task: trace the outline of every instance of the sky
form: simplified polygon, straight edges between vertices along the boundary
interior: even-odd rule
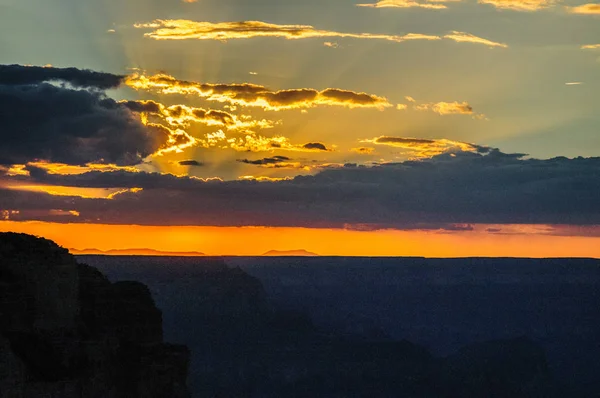
[[[600,4],[578,1],[518,0],[219,0],[48,0],[0,0],[0,199],[0,229],[44,235],[69,248],[117,249],[143,247],[171,251],[199,251],[213,255],[258,254],[266,251],[303,249],[327,255],[362,255],[600,257]]]

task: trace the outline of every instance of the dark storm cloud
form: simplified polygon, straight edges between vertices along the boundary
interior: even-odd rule
[[[112,74],[74,68],[63,68],[32,66],[14,65],[0,65],[0,85],[32,85],[39,84],[44,82],[57,81],[68,83],[73,86],[84,88],[96,88],[104,90],[118,87],[126,77]]]
[[[121,165],[139,164],[143,158],[155,152],[166,144],[169,137],[169,130],[156,126],[144,126],[130,110],[99,92],[58,87],[45,83],[35,85],[0,85],[0,164],[17,164],[37,160],[42,160],[72,164],[83,164],[91,162],[113,163]]]
[[[447,230],[471,230],[471,224],[484,223],[492,224],[525,223],[587,225],[600,224],[600,158],[556,158],[547,160],[523,159],[493,150],[486,155],[473,152],[443,154],[429,160],[407,162],[369,167],[362,166],[327,169],[313,176],[299,176],[292,180],[273,182],[241,181],[205,181],[191,177],[121,171],[109,172],[91,172],[80,175],[61,176],[40,172],[32,172],[31,183],[84,187],[138,187],[144,191],[119,195],[112,200],[96,200],[73,198],[69,209],[80,212],[79,222],[89,221],[122,224],[240,226],[247,225],[374,229],[387,228],[407,229],[424,228],[434,225]],[[19,209],[19,202],[11,202],[0,195],[0,209]],[[38,206],[45,206],[38,195]]]
[[[278,163],[290,161],[291,159],[287,157],[283,156],[274,156],[272,157],[255,160],[243,159],[239,159],[236,161],[243,163],[255,165],[259,165],[276,164]]]

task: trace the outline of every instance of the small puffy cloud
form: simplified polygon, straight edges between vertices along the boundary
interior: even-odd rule
[[[408,105],[406,104],[398,104],[396,107],[397,110],[406,110],[408,109]]]
[[[375,148],[369,147],[359,147],[357,148],[352,148],[351,151],[362,155],[368,155],[372,154],[375,150]]]
[[[589,4],[584,4],[579,6],[573,7],[568,7],[568,11],[573,14],[592,15],[600,15],[600,4],[596,3],[587,3]]]
[[[504,9],[518,11],[536,11],[548,8],[554,4],[556,0],[479,0],[478,2],[482,4],[488,4],[493,6],[499,9]]]
[[[304,149],[318,151],[330,151],[324,144],[316,142],[313,142],[305,144],[303,146]]]
[[[421,111],[426,110],[431,110],[436,113],[440,115],[451,115],[456,114],[471,115],[474,113],[472,107],[466,102],[453,102],[442,102],[426,104],[418,105],[414,108]]]
[[[135,28],[153,29],[143,36],[158,40],[186,40],[190,39],[203,40],[219,40],[223,41],[235,39],[246,39],[258,37],[278,37],[292,40],[314,38],[326,38],[331,37],[381,40],[397,42],[401,42],[412,39],[433,40],[439,39],[439,37],[423,35],[393,35],[362,33],[347,33],[332,31],[320,30],[308,25],[280,25],[257,21],[226,22],[214,23],[201,21],[181,20],[162,20],[158,19],[151,22],[134,24]]]
[[[196,95],[209,101],[224,102],[234,106],[257,107],[274,111],[289,109],[304,109],[319,106],[338,106],[350,108],[367,108],[384,109],[392,106],[386,98],[370,94],[351,91],[334,88],[330,88],[320,91],[313,89],[305,88],[274,91],[262,86],[249,83],[235,84],[217,84],[203,83],[179,80],[171,76],[162,74],[150,76],[135,74],[127,78],[125,84],[137,90],[144,90],[158,92],[164,94],[175,94]]]
[[[182,161],[180,161],[177,163],[181,166],[198,167],[204,166],[204,164],[196,160],[186,160]]]
[[[492,48],[496,47],[503,48],[508,48],[507,44],[496,42],[473,35],[469,33],[457,31],[452,31],[452,32],[444,36],[444,38],[452,40],[461,43],[463,42],[468,43],[482,44],[488,46]]]
[[[339,44],[335,42],[330,42],[328,41],[323,43],[323,45],[326,47],[334,48],[338,48],[339,46]]]
[[[590,50],[600,49],[600,44],[592,44],[588,45],[585,45],[581,46],[581,49],[592,49]]]

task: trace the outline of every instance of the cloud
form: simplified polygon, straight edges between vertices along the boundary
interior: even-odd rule
[[[459,102],[455,101],[453,102],[446,102],[430,103],[415,105],[414,108],[419,111],[426,111],[430,110],[442,116],[449,115],[471,115],[476,118],[481,119],[485,118],[485,115],[481,114],[476,114],[473,110],[472,106],[465,102]]]
[[[56,81],[68,83],[72,86],[83,88],[95,88],[104,90],[118,87],[124,79],[124,76],[117,75],[74,68],[63,68],[32,66],[13,65],[0,65],[0,85],[10,86],[33,85],[37,85],[44,82],[54,82]]]
[[[369,147],[360,147],[356,148],[352,148],[351,151],[356,153],[364,155],[368,155],[372,154],[375,150],[375,148]]]
[[[22,220],[41,218],[36,216],[27,217],[27,212],[65,209],[80,212],[80,217],[62,222],[96,222],[112,224],[241,226],[285,226],[327,228],[345,228],[353,227],[410,229],[444,225],[451,229],[468,229],[475,224],[493,224],[495,229],[501,229],[500,224],[600,225],[600,209],[596,203],[600,193],[600,158],[583,158],[525,159],[519,154],[506,154],[494,149],[485,151],[445,153],[430,159],[367,167],[356,166],[325,169],[317,174],[279,181],[212,181],[152,173],[131,173],[126,171],[94,172],[69,176],[38,173],[31,183],[98,188],[119,186],[144,188],[135,192],[122,193],[110,200],[56,197],[42,193],[4,190],[0,193],[0,209],[9,209],[20,212],[9,217]]]
[[[555,4],[555,0],[479,0],[478,2],[481,4],[489,4],[499,9],[505,9],[517,11],[536,11],[545,9]]]
[[[256,128],[264,129],[271,128],[277,123],[265,119],[259,120],[254,120],[249,116],[242,115],[241,118],[235,115],[221,110],[208,110],[200,108],[189,107],[185,105],[178,105],[166,106],[158,102],[145,100],[147,101],[122,101],[119,103],[135,112],[152,115],[174,127],[188,127],[192,123],[201,123],[210,126],[215,126],[224,127],[230,130],[238,130]]]
[[[600,44],[593,44],[589,45],[585,45],[581,46],[581,49],[600,49]]]
[[[313,143],[308,143],[303,145],[303,148],[308,150],[325,151],[330,151],[324,144],[315,142],[311,142]]]
[[[407,150],[409,154],[417,158],[429,158],[447,153],[468,152],[485,152],[489,149],[478,145],[444,139],[437,139],[437,140],[413,138],[386,136],[382,136],[372,139],[362,140],[361,142],[379,145],[385,145],[400,148]]]
[[[401,35],[393,35],[362,33],[346,33],[316,29],[309,25],[280,25],[257,21],[225,22],[216,23],[186,20],[162,20],[158,19],[148,23],[140,23],[133,25],[137,28],[154,29],[143,36],[158,40],[187,40],[191,39],[202,40],[219,40],[223,41],[235,39],[246,39],[258,37],[277,37],[291,39],[326,38],[330,37],[383,40],[397,42],[403,42],[409,40],[440,40],[437,36],[415,34]]]
[[[0,85],[0,138],[2,142],[0,149],[0,164],[21,164],[38,160],[80,165],[90,163],[110,163],[120,165],[138,164],[146,157],[158,151],[169,149],[175,136],[179,139],[181,133],[172,131],[161,126],[149,125],[145,126],[128,109],[101,93],[82,90],[74,90],[43,83],[35,85]]]
[[[283,156],[276,156],[272,157],[255,160],[243,159],[239,159],[236,161],[248,164],[257,165],[268,165],[280,163],[290,161],[291,159],[287,157]]]
[[[226,134],[220,130],[216,132],[207,134],[202,138],[198,138],[199,145],[208,148],[232,149],[239,152],[272,152],[276,150],[303,152],[313,152],[332,151],[325,144],[319,143],[294,144],[286,137],[278,135],[268,137],[249,130],[231,135]]]
[[[204,164],[198,161],[194,160],[183,160],[185,161],[180,161],[177,163],[181,166],[199,167],[204,166]]]
[[[383,8],[414,8],[437,9],[447,9],[447,5],[441,4],[447,1],[438,1],[420,2],[412,0],[380,0],[375,3],[370,3],[356,4],[360,7]]]
[[[594,3],[587,3],[589,4],[584,4],[579,6],[573,7],[568,7],[568,11],[569,13],[586,15],[600,15],[600,4]]]
[[[507,44],[492,41],[473,35],[469,33],[456,31],[451,32],[443,37],[460,43],[463,42],[469,43],[482,44],[488,46],[492,48],[497,47],[504,48],[508,48]]]
[[[321,91],[307,88],[273,91],[263,86],[248,83],[236,84],[217,84],[203,83],[179,80],[171,76],[163,74],[148,76],[137,74],[127,77],[125,84],[137,90],[146,90],[166,94],[196,95],[209,101],[225,102],[230,104],[248,107],[260,107],[266,110],[304,109],[319,106],[340,106],[350,108],[368,108],[383,109],[392,106],[386,98],[366,93],[361,93],[333,88],[329,88]]]

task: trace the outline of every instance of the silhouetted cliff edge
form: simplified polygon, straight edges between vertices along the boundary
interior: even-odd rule
[[[186,382],[190,355],[187,347],[164,344],[162,332],[162,314],[156,307],[147,286],[136,282],[111,283],[96,269],[76,262],[72,255],[51,241],[22,234],[0,233],[0,395],[4,398],[37,398],[41,397],[62,398],[189,398]]]

